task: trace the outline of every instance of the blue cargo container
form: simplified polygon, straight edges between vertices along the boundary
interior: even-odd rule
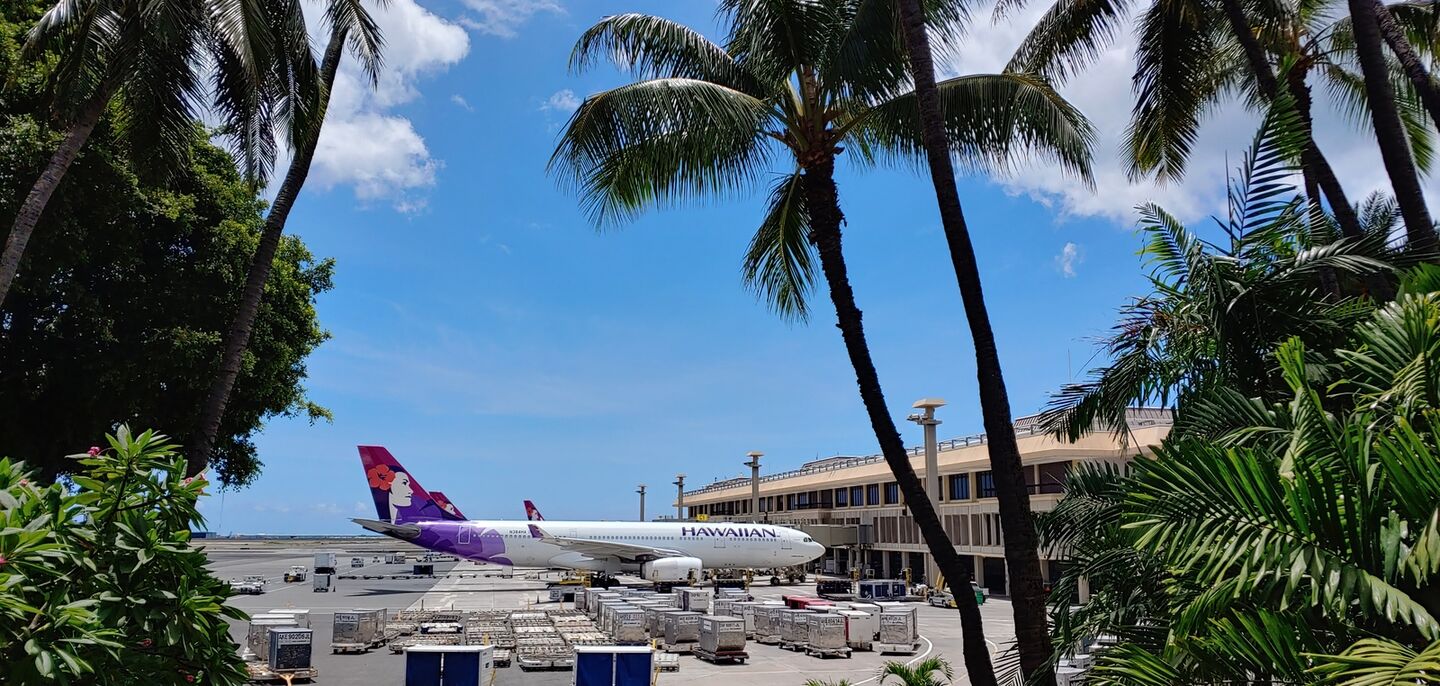
[[[653,659],[653,650],[645,646],[576,646],[575,651],[575,686],[648,686],[651,682]]]

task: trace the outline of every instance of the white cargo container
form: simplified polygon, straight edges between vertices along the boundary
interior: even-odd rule
[[[912,606],[886,607],[879,615],[879,626],[878,639],[875,644],[875,650],[885,653],[913,654],[919,647],[918,625],[916,608]]]
[[[846,621],[842,615],[828,612],[824,613],[814,613],[804,617],[807,631],[806,652],[817,657],[850,657],[850,650],[846,638]]]
[[[682,612],[686,612],[677,608],[657,608],[653,616],[647,610],[647,628],[652,638],[663,639],[665,630],[665,619],[668,615]]]
[[[332,589],[332,574],[326,573],[317,573],[312,576],[312,590],[315,592],[330,592]]]
[[[621,609],[615,611],[612,618],[612,627],[611,632],[616,644],[623,645],[645,644],[649,639],[645,624],[645,611],[637,609]]]
[[[869,651],[873,649],[873,645],[879,629],[879,613],[872,613],[855,610],[845,610],[837,613],[846,620],[846,637],[847,643],[852,649]]]
[[[271,610],[266,614],[275,615],[287,615],[295,618],[295,626],[306,628],[311,628],[310,617],[310,609],[284,608],[286,609],[277,609]]]
[[[336,572],[337,562],[337,557],[335,552],[318,552],[314,554],[313,571],[317,574],[325,573],[332,574]]]

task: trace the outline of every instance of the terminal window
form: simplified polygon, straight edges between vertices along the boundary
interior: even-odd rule
[[[899,496],[898,483],[894,482],[890,482],[885,485],[885,504],[895,504],[899,502]]]
[[[847,506],[847,502],[848,490],[845,488],[839,488],[834,490],[834,503],[836,507],[843,507]]]
[[[977,488],[979,497],[984,498],[996,497],[996,493],[993,474],[991,471],[985,471],[977,474]]]
[[[867,499],[866,500],[869,505],[877,505],[881,504],[879,494],[879,484],[870,484],[866,486]]]
[[[949,496],[951,500],[968,500],[970,497],[969,478],[969,474],[955,474],[949,476]]]
[[[863,506],[865,503],[863,497],[863,486],[854,486],[850,488],[850,494],[849,498],[853,506]]]

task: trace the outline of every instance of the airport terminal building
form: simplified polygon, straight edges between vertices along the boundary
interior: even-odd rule
[[[766,521],[805,530],[829,549],[820,563],[828,573],[847,574],[854,568],[879,578],[902,578],[907,568],[917,578],[933,579],[934,568],[924,543],[881,455],[861,457],[836,456],[807,463],[797,470],[760,477],[758,487],[758,517],[752,515],[752,478],[742,476],[685,492],[677,504],[687,519],[713,521]],[[1003,542],[987,448],[983,434],[938,442],[939,509],[945,529],[958,553],[973,564],[975,580],[996,595],[1007,595]],[[1161,442],[1173,422],[1169,410],[1141,408],[1128,412],[1129,433],[1122,438],[1104,433],[1093,434],[1068,444],[1038,430],[1034,417],[1020,419],[1015,425],[1033,511],[1049,511],[1060,498],[1067,473],[1078,462],[1123,462]],[[926,481],[924,447],[909,449],[916,473]],[[1042,566],[1047,582],[1058,574],[1057,562],[1045,558],[1042,550]]]

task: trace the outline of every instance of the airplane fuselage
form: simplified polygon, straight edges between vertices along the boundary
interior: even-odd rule
[[[547,520],[543,522],[546,535],[566,539],[578,539],[664,550],[699,559],[704,568],[769,568],[802,564],[820,556],[825,549],[802,531],[768,524],[685,522],[623,522]],[[415,522],[420,534],[409,541],[431,550],[455,554],[464,559],[522,567],[555,567],[611,572],[638,570],[640,560],[618,557],[598,558],[538,538],[525,521],[489,520],[452,521],[438,520]]]

